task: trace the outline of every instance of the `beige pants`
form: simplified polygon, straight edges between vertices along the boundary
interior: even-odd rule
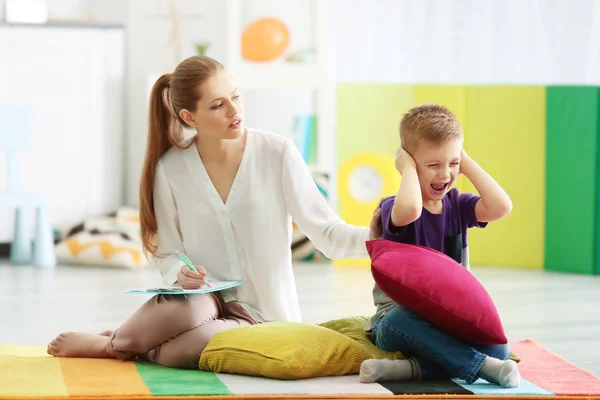
[[[220,332],[236,327],[258,324],[236,301],[225,303],[218,293],[192,295],[156,295],[139,308],[113,335],[107,346],[108,353],[119,359],[126,360],[141,358],[166,366],[177,368],[197,369],[200,355],[213,336]]]

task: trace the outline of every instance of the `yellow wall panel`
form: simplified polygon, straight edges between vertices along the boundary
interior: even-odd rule
[[[486,229],[470,229],[469,234],[470,260],[472,265],[510,266],[537,269],[543,269],[545,184],[545,108],[546,96],[544,87],[467,87],[466,137],[465,148],[469,155],[474,159],[503,186],[513,201],[513,211],[506,219],[490,223]],[[465,180],[465,190],[476,192],[472,184]]]
[[[399,145],[399,122],[403,114],[414,105],[414,87],[409,85],[399,85],[381,84],[377,85],[363,84],[340,84],[337,88],[336,130],[337,134],[337,166],[339,167],[353,155],[364,152],[373,153],[379,153],[395,157],[396,150]]]
[[[337,133],[338,197],[338,212],[343,219],[350,223],[360,226],[368,226],[377,202],[357,203],[349,194],[347,188],[352,166],[360,164],[369,164],[382,173],[386,180],[382,196],[392,195],[397,192],[400,179],[399,173],[395,169],[394,161],[396,150],[400,143],[398,126],[402,115],[415,104],[414,87],[409,85],[369,84],[339,84],[337,90]],[[371,261],[367,258],[359,260],[338,260],[334,264],[348,266],[369,266]]]

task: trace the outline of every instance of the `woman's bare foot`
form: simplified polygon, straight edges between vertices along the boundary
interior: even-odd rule
[[[75,332],[68,332],[58,335],[48,346],[47,353],[56,357],[72,357],[95,358],[113,358],[106,350],[106,346],[110,340],[110,336],[87,333]]]
[[[113,335],[113,331],[111,330],[106,330],[102,332],[99,335],[103,336],[110,337]]]

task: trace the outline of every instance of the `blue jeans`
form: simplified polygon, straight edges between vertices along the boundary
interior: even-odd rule
[[[460,378],[470,384],[478,379],[478,373],[488,356],[506,361],[510,355],[510,348],[509,344],[491,345],[484,345],[470,344],[458,339],[427,321],[412,311],[397,305],[377,321],[372,332],[371,341],[381,350],[393,352],[399,351],[408,356],[412,353],[420,368],[420,380],[440,380],[452,378]]]

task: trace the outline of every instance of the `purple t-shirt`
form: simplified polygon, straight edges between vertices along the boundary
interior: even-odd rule
[[[454,188],[450,190],[443,199],[443,212],[439,214],[433,214],[424,208],[420,217],[415,221],[403,227],[394,227],[391,222],[391,214],[394,203],[394,195],[383,199],[380,205],[383,231],[383,239],[409,244],[414,244],[428,247],[437,250],[462,263],[463,249],[467,248],[467,229],[473,227],[479,227],[484,228],[488,224],[478,222],[475,213],[475,206],[480,197],[471,193],[460,194],[458,189]]]

